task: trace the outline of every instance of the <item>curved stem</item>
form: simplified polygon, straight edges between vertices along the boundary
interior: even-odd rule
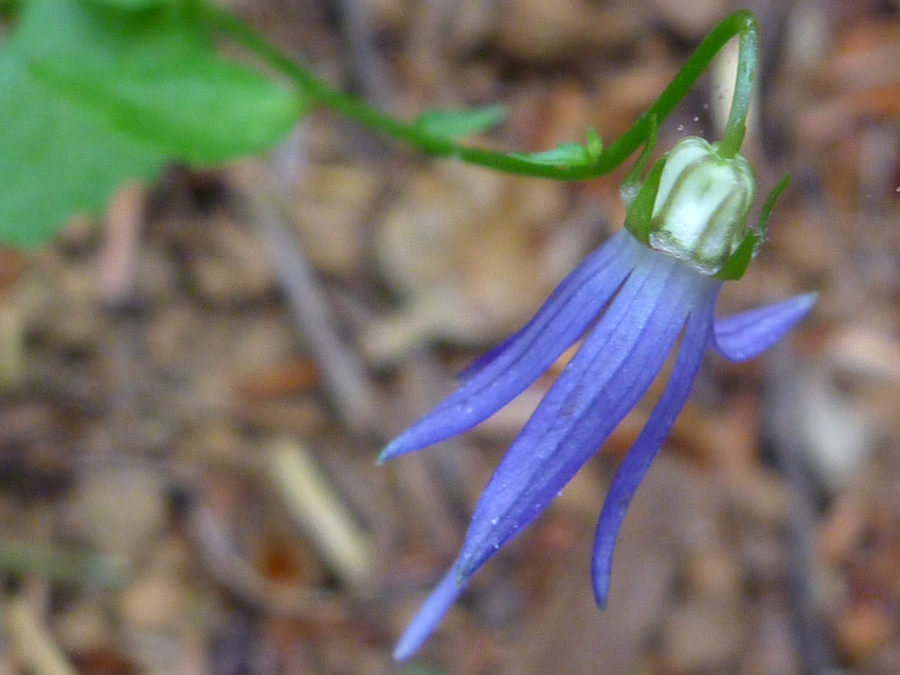
[[[428,133],[414,124],[398,120],[368,105],[357,97],[336,91],[282,53],[244,23],[227,12],[211,4],[201,3],[197,10],[208,27],[230,37],[287,77],[311,98],[365,127],[409,143],[426,153],[436,156],[450,157],[508,173],[570,181],[585,180],[608,174],[620,165],[644,143],[649,133],[651,116],[661,124],[685,95],[722,47],[736,35],[741,34],[741,56],[734,102],[722,147],[738,149],[743,136],[743,118],[746,114],[755,63],[757,38],[756,21],[750,12],[743,10],[734,13],[721,22],[703,41],[665,90],[645,113],[592,163],[572,166],[541,164],[531,161],[525,156],[510,154],[459,144],[447,138]]]
[[[740,58],[735,93],[727,130],[731,130],[736,124],[735,117],[742,109],[746,117],[756,57],[757,33],[757,23],[753,14],[746,10],[741,10],[732,14],[716,26],[701,43],[689,59],[650,108],[636,121],[634,125],[603,153],[597,168],[602,169],[597,175],[605,175],[627,159],[644,140],[649,132],[651,116],[655,116],[657,125],[661,124],[682,99],[720,50],[736,35],[741,35]],[[737,103],[738,92],[747,99],[741,104]],[[743,127],[743,116],[736,121]],[[740,64],[745,64],[743,71]]]
[[[739,53],[735,87],[730,114],[722,140],[719,146],[719,155],[725,158],[730,158],[737,154],[740,149],[746,130],[746,119],[748,115],[757,57],[758,45],[758,27],[755,17],[748,13],[745,18],[746,26],[740,33]]]

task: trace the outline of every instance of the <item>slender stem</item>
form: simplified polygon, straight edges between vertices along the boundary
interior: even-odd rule
[[[754,16],[748,10],[741,10],[732,14],[717,25],[700,44],[689,59],[650,108],[636,121],[634,125],[604,152],[597,166],[599,176],[611,171],[627,159],[644,140],[649,132],[650,117],[655,115],[658,126],[662,123],[683,98],[720,50],[736,35],[741,35],[741,57],[752,47],[753,62],[742,72],[739,67],[735,97],[739,89],[749,99],[757,40],[756,35],[757,25]],[[734,115],[742,108],[733,105],[728,127],[732,127]],[[753,39],[744,41],[744,34],[753,32]],[[743,80],[747,75],[751,76],[747,82]],[[748,103],[742,105],[745,112]]]
[[[585,180],[608,174],[620,165],[644,143],[650,131],[650,118],[654,115],[658,124],[663,122],[726,43],[736,35],[741,34],[741,56],[734,102],[723,145],[736,153],[743,136],[743,117],[746,113],[755,63],[757,38],[756,21],[748,11],[742,10],[727,17],[707,36],[668,86],[648,110],[593,163],[573,166],[539,164],[524,157],[459,144],[447,138],[427,133],[414,124],[400,121],[373,108],[357,97],[336,91],[279,51],[240,20],[216,6],[201,2],[197,8],[198,13],[210,28],[221,32],[245,47],[292,81],[309,97],[365,127],[410,143],[427,154],[456,158],[466,162],[509,173],[571,181]]]
[[[748,13],[744,19],[745,27],[740,33],[739,53],[735,87],[730,114],[722,140],[719,146],[719,155],[725,158],[730,158],[737,154],[743,141],[746,130],[746,120],[749,109],[756,64],[758,47],[758,27],[755,17]]]

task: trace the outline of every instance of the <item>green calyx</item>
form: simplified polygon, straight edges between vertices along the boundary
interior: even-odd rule
[[[748,233],[747,219],[755,194],[755,180],[749,163],[739,154],[725,159],[718,154],[717,147],[698,137],[689,137],[681,140],[668,154],[667,161],[661,173],[650,220],[648,242],[650,247],[684,261],[705,274],[712,275],[718,272],[737,249]]]
[[[747,220],[755,195],[755,180],[749,163],[739,154],[723,157],[719,146],[697,137],[684,138],[652,167],[644,183],[638,187],[637,181],[656,136],[652,131],[645,151],[623,184],[622,193],[628,208],[625,226],[641,242],[653,249],[682,260],[704,274],[726,280],[741,278],[764,240],[767,221],[776,197],[787,186],[788,178],[782,179],[766,200],[758,226],[755,230],[748,227]]]

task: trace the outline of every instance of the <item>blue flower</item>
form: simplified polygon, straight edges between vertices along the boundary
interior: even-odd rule
[[[714,319],[714,309],[723,281],[682,254],[652,249],[627,230],[622,230],[585,259],[555,290],[527,326],[474,363],[463,375],[460,388],[389,444],[378,459],[384,461],[430,445],[472,428],[510,402],[551,366],[574,342],[584,340],[507,452],[478,502],[459,556],[399,641],[394,653],[397,659],[407,659],[422,645],[474,574],[494,553],[536,519],[648,390],[674,347],[678,352],[668,383],[642,431],[615,474],[597,525],[592,566],[594,593],[600,608],[606,605],[615,540],[630,501],[685,402],[708,345],[730,360],[751,359],[772,345],[811,309],[816,297],[812,293],[725,319]],[[667,195],[682,219],[685,211],[676,193],[683,185],[669,181],[662,169],[663,198],[653,209],[654,218],[665,221]],[[708,219],[723,209],[693,209]],[[734,237],[726,253],[733,253],[743,237]],[[745,220],[750,201],[732,221]],[[686,166],[668,157],[672,167],[683,173]]]

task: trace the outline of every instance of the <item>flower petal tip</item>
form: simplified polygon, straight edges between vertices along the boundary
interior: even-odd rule
[[[376,465],[381,465],[388,461],[419,448],[404,442],[405,434],[399,436],[386,445],[378,456],[375,461]]]
[[[395,661],[406,661],[418,650],[421,644],[411,645],[401,640],[397,645],[392,653],[392,655]]]
[[[817,302],[819,293],[814,291],[795,296],[783,302],[791,307],[792,311],[792,315],[797,317],[794,322],[798,321],[806,316],[810,312]]]
[[[403,661],[408,659],[418,651],[434,630],[462,591],[466,582],[460,578],[458,571],[454,565],[434,590],[399,640],[393,652],[393,658],[398,661]]]
[[[807,312],[810,311],[817,301],[819,294],[818,292],[810,292],[798,296],[798,302],[802,302],[805,306]]]
[[[726,318],[716,320],[712,340],[713,347],[726,358],[733,361],[741,361],[755,357],[772,346],[788,333],[788,331],[809,313],[817,301],[818,293],[812,292],[793,297],[787,300],[748,311]]]
[[[596,562],[593,571],[593,590],[595,602],[599,610],[605,611],[608,605],[610,585],[610,568],[601,569]]]

